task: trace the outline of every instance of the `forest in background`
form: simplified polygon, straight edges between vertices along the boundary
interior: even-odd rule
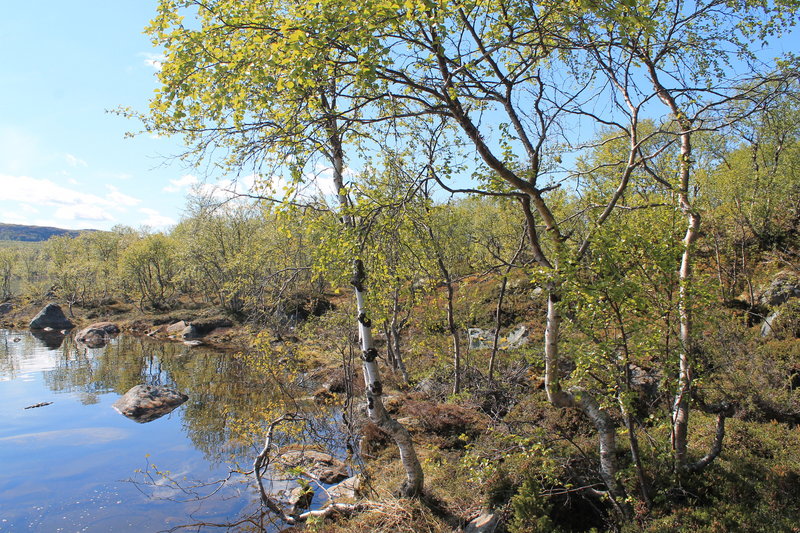
[[[0,250],[2,295],[37,300],[53,297],[83,309],[123,302],[153,313],[204,306],[270,333],[251,356],[274,371],[289,359],[336,362],[342,355],[320,339],[346,335],[348,313],[361,341],[369,424],[360,431],[383,445],[371,451],[367,471],[378,484],[399,486],[402,497],[434,496],[396,508],[396,522],[381,512],[354,517],[342,530],[414,530],[413,519],[435,530],[447,530],[447,514],[465,517],[477,507],[497,510],[509,532],[607,530],[792,531],[799,517],[800,447],[798,440],[798,225],[800,214],[800,111],[797,55],[764,59],[758,47],[795,25],[797,3],[523,2],[364,2],[356,6],[334,0],[276,3],[162,0],[148,32],[165,53],[159,88],[147,112],[120,111],[142,121],[145,132],[184,137],[184,159],[214,176],[255,174],[259,187],[251,197],[222,202],[195,198],[183,221],[166,234],[128,229],[52,238],[42,247]],[[529,327],[529,343],[520,349],[500,349],[512,326]],[[494,329],[488,346],[467,350],[466,328]],[[264,507],[291,525],[314,519],[314,514],[286,515],[262,492]],[[333,194],[307,192],[319,174],[331,175]],[[269,418],[262,412],[252,426],[265,432]],[[389,387],[407,392],[383,404]],[[382,382],[375,363],[389,366]],[[358,296],[357,310],[350,301],[351,284]]]

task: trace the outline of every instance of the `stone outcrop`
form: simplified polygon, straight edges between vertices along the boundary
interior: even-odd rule
[[[149,385],[136,385],[113,404],[113,408],[123,415],[139,423],[147,423],[168,414],[187,400],[188,396],[168,387]]]
[[[148,332],[148,336],[158,336],[165,335],[170,338],[184,340],[192,340],[204,337],[215,330],[222,328],[228,328],[233,326],[233,322],[225,318],[203,318],[189,322],[190,321],[181,320],[168,325],[162,325]]]
[[[51,328],[55,330],[72,329],[74,325],[64,314],[61,308],[57,304],[51,303],[45,306],[34,318],[30,323],[30,329],[40,329]]]
[[[762,337],[767,337],[773,335],[773,328],[776,321],[780,314],[780,311],[773,311],[764,321],[761,326],[760,333]]]
[[[514,328],[506,335],[501,335],[498,340],[498,348],[502,350],[514,349],[525,345],[529,342],[527,326],[523,325],[519,325]],[[468,328],[469,345],[469,349],[488,349],[492,348],[495,331],[492,329]]]
[[[81,343],[91,348],[99,348],[105,346],[109,339],[120,332],[120,328],[115,324],[111,322],[97,322],[79,331],[76,335],[76,340]]]
[[[792,298],[800,298],[800,276],[793,272],[784,271],[777,274],[770,283],[770,284],[759,291],[759,295],[757,299],[758,304],[772,308],[782,305]]]

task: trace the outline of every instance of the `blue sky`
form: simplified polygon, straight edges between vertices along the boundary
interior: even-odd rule
[[[137,129],[139,124],[106,111],[127,105],[143,111],[154,88],[157,54],[142,30],[155,12],[156,0],[73,1],[20,2],[5,0],[0,21],[0,222],[78,228],[108,229],[117,224],[163,229],[179,221],[191,185],[197,182],[188,168],[164,158],[181,151],[177,141],[144,135],[125,139],[125,132]]]
[[[178,222],[186,205],[186,197],[199,182],[192,170],[168,158],[182,151],[177,140],[142,135],[125,139],[125,132],[138,130],[140,124],[106,111],[125,106],[144,111],[155,86],[158,54],[142,31],[156,10],[157,0],[117,0],[106,2],[84,0],[31,2],[5,0],[0,21],[0,222],[54,226],[72,229],[109,229],[117,224],[163,230]],[[797,35],[790,35],[763,52],[770,57],[799,49]],[[318,169],[316,185],[326,192],[332,191],[326,169]]]

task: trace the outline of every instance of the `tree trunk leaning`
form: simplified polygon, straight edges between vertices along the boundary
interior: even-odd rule
[[[374,346],[371,329],[372,324],[366,313],[365,300],[366,293],[365,288],[366,276],[363,263],[360,259],[355,259],[352,283],[355,290],[357,303],[360,341],[361,341],[363,368],[366,391],[368,417],[373,423],[392,437],[398,447],[401,461],[406,473],[406,479],[398,492],[400,497],[416,497],[422,494],[424,475],[410,435],[406,428],[389,416],[383,404],[382,398],[383,392],[377,361],[378,353]]]

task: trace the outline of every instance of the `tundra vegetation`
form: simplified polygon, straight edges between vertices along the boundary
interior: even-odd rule
[[[265,506],[293,526],[305,519],[330,530],[448,530],[483,507],[497,511],[509,531],[649,530],[774,531],[796,528],[800,485],[797,313],[800,204],[800,63],[797,56],[768,57],[762,46],[794,30],[797,2],[691,2],[361,1],[161,0],[148,32],[165,56],[149,111],[120,111],[141,120],[144,131],[183,137],[187,151],[179,156],[213,178],[253,176],[256,184],[249,194],[225,201],[197,195],[182,222],[166,234],[127,229],[51,238],[44,246],[0,250],[2,290],[36,300],[51,295],[84,309],[125,301],[151,313],[209,307],[263,333],[243,360],[277,379],[292,379],[300,369],[349,359],[358,330],[369,422],[361,422],[363,466],[375,487],[407,497],[332,523],[319,523],[321,513],[287,516],[263,490]],[[257,440],[297,421],[286,406],[274,405],[240,422],[243,437]],[[501,350],[505,336],[517,324],[528,326],[526,346]],[[469,348],[466,329],[494,329],[488,344]],[[766,330],[760,324],[777,311]]]

